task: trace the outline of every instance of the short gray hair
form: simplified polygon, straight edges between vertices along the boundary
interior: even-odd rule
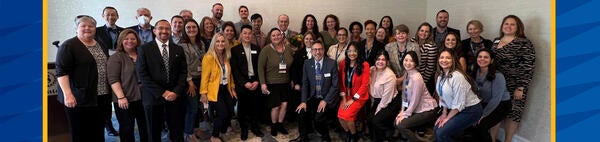
[[[95,27],[97,23],[95,19],[92,17],[88,15],[79,15],[77,16],[76,17],[74,23],[75,21],[75,27],[77,27],[80,23],[85,22],[87,22],[93,24]]]

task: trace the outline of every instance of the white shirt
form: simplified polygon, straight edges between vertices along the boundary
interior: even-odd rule
[[[163,48],[162,50],[163,46],[162,48],[163,43],[159,40],[160,39],[155,39],[156,42],[158,46],[159,50],[160,54],[161,52],[161,57],[163,54]],[[163,44],[165,44],[167,45],[166,47],[167,55],[170,55],[168,54],[169,52],[169,47],[168,49],[169,45],[169,42],[167,41],[167,42]]]
[[[242,45],[245,53],[246,54],[247,64],[248,72],[248,76],[255,76],[254,71],[252,67],[253,67],[253,63],[251,58],[252,56],[251,47],[247,47]]]
[[[449,77],[442,78],[441,76],[437,77],[436,90],[440,96],[440,106],[451,109],[457,109],[459,112],[465,108],[471,106],[478,104],[480,100],[475,93],[471,90],[471,86],[464,76],[458,71],[451,72],[452,77],[448,78]]]

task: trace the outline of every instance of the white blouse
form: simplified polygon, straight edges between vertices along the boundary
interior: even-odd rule
[[[471,90],[471,86],[467,80],[464,75],[457,71],[451,73],[452,78],[447,75],[443,78],[440,76],[437,77],[436,90],[440,98],[440,106],[451,109],[457,109],[459,112],[465,108],[471,106],[478,104],[480,100],[475,93]]]

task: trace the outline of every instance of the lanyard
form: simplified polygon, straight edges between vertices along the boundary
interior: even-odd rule
[[[336,62],[337,62],[340,55],[341,55],[340,52],[340,51],[344,51],[342,50],[340,50],[339,45],[338,43],[336,47],[337,48],[336,51],[336,59],[335,57]],[[349,44],[345,44],[347,45],[343,48],[346,48],[346,50]]]
[[[284,45],[282,53],[279,53],[277,50],[275,45],[273,44],[271,44],[272,47],[277,54],[279,54],[281,64],[282,63],[284,63],[284,58],[283,57],[285,53],[285,47]]]
[[[407,43],[409,42],[405,42],[404,48],[405,49],[401,52],[399,48],[400,48],[399,42],[398,44],[397,42],[398,58],[400,64],[404,63],[400,60],[402,60],[402,58],[406,52],[407,50]]]
[[[352,67],[351,71],[346,73],[346,83],[348,87],[348,88],[352,88],[352,80],[355,69],[357,65],[356,62],[354,67]],[[349,91],[348,93],[350,93]]]
[[[442,77],[440,82],[438,84],[438,93],[440,97],[443,97],[443,93],[441,92],[443,92],[442,87],[444,83],[447,79],[448,78]]]

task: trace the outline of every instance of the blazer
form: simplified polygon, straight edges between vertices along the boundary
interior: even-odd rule
[[[76,36],[65,41],[58,49],[56,59],[56,73],[57,77],[68,75],[70,88],[78,106],[97,106],[97,94],[98,72],[97,65],[93,56],[86,47]],[[64,105],[64,92],[59,87],[57,100]],[[108,51],[106,48],[102,48],[107,58],[108,56]],[[100,41],[96,41],[99,46],[104,44]],[[110,85],[106,86],[110,88]]]
[[[384,47],[385,45],[382,43],[376,40],[373,41],[373,46],[370,51],[369,54],[366,54],[366,49],[365,45],[367,44],[367,39],[363,39],[359,44],[359,48],[358,46],[359,52],[365,52],[365,58],[364,60],[368,62],[370,66],[375,66],[376,57],[377,52],[384,50],[385,50]]]
[[[403,62],[401,58],[403,58],[398,56],[400,54],[398,50],[398,42],[393,42],[386,45],[385,49],[388,53],[390,58],[390,66],[392,70],[395,73],[396,77],[401,77],[405,74],[405,70],[403,66]],[[415,58],[420,59],[420,54],[421,54],[419,46],[415,43],[406,41],[406,45],[405,50],[406,52],[410,51],[414,51],[417,53],[417,57],[412,57]]]
[[[210,54],[205,54],[202,61],[202,73],[200,90],[199,94],[206,94],[208,98],[208,101],[217,102],[219,87],[221,82],[221,78],[222,72],[221,66],[217,58]],[[227,81],[228,81],[227,87],[230,94],[233,98],[237,97],[234,91],[235,86],[231,68],[230,63],[226,58],[225,61],[225,65],[227,69],[228,75]]]
[[[324,57],[323,56],[321,68],[323,74],[321,90],[323,98],[327,103],[328,108],[335,108],[335,104],[339,102],[338,91],[338,71],[335,60]],[[314,96],[316,92],[316,87],[315,89],[316,84],[315,77],[316,76],[315,69],[315,62],[316,64],[315,58],[310,58],[312,59],[305,60],[303,70],[303,81],[301,98],[301,102],[306,102]]]
[[[230,63],[232,71],[231,71],[233,75],[236,87],[237,86],[241,86],[235,89],[243,89],[246,87],[243,87],[245,83],[249,82],[258,81],[258,61],[259,55],[261,48],[255,44],[251,44],[250,48],[251,52],[250,51],[251,56],[252,68],[254,72],[254,78],[256,79],[251,80],[251,79],[248,75],[248,61],[246,57],[246,53],[242,44],[237,45],[231,48],[231,56]]]
[[[304,63],[308,58],[306,48],[304,47],[302,47],[300,48],[294,52],[293,59],[293,61],[290,72],[290,79],[296,84],[302,85],[302,79]]]
[[[96,30],[95,39],[97,40],[101,40],[104,44],[103,43],[102,47],[110,50],[116,50],[116,43],[118,41],[114,41],[115,44],[113,44],[113,42],[109,32],[105,24],[104,26],[97,27]],[[119,35],[124,29],[124,28],[117,26],[116,25],[117,35],[117,40]]]
[[[137,49],[138,55],[136,66],[138,77],[142,83],[142,101],[144,105],[152,105],[161,104],[166,101],[162,96],[166,89],[175,92],[178,98],[183,96],[186,84],[187,66],[185,54],[182,47],[170,41],[168,45],[169,51],[169,80],[165,77],[166,72],[159,47],[156,42],[156,39],[143,45]]]
[[[362,72],[360,76],[355,72],[352,76],[351,85],[351,89],[349,93],[347,90],[349,86],[346,82],[346,74],[345,70],[346,64],[345,66],[346,61],[342,61],[339,65],[340,87],[340,92],[342,92],[347,93],[345,97],[349,98],[353,98],[355,94],[356,95],[359,95],[358,101],[364,102],[368,100],[369,96],[370,71],[369,65],[367,62],[363,62],[362,66],[363,66]]]

